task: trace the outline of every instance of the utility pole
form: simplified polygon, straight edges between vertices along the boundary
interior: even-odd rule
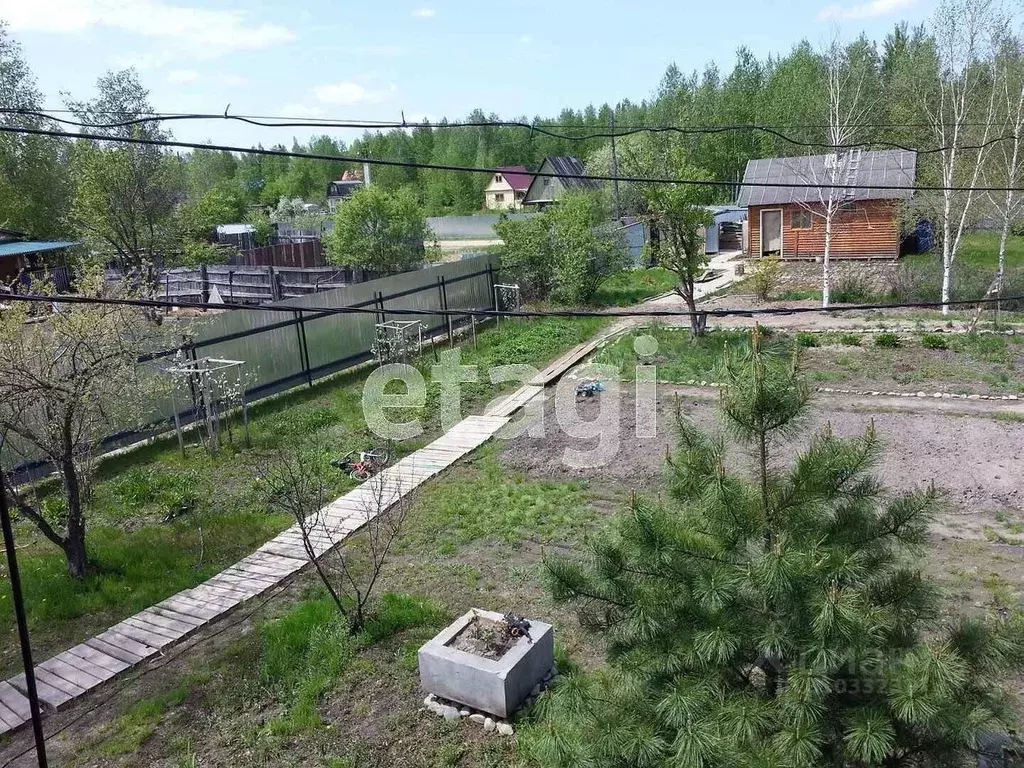
[[[23,596],[16,556],[11,519],[9,513],[4,485],[0,481],[0,521],[4,540],[14,606],[18,629],[25,675],[27,695],[29,702],[39,768],[48,768],[43,730],[26,617],[24,607]]]
[[[363,175],[364,187],[371,187],[371,163],[363,161]]]
[[[617,152],[615,130],[615,113],[612,109],[610,120],[611,145],[612,153],[612,164],[611,168],[613,177],[614,213],[615,220],[619,221],[621,216],[618,174]]]

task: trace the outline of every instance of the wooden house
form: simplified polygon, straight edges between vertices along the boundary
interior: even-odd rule
[[[824,155],[752,160],[748,162],[737,204],[748,210],[748,256],[755,257],[770,255],[788,259],[818,259],[824,255],[825,225],[823,200],[833,199],[840,206],[833,218],[830,258],[849,259],[897,259],[901,243],[900,206],[913,196],[917,153],[903,150],[868,152],[853,150],[845,155]],[[839,177],[842,188],[833,189],[823,188],[832,177]],[[830,164],[841,163],[841,173],[832,173]]]
[[[526,167],[521,165],[498,168],[485,190],[485,207],[489,210],[517,210],[521,209],[525,195],[530,185],[532,178]]]
[[[529,185],[523,200],[524,206],[535,206],[541,209],[560,200],[568,191],[596,191],[602,188],[601,182],[586,177],[583,165],[579,159],[569,156],[562,157],[548,156],[544,161]]]

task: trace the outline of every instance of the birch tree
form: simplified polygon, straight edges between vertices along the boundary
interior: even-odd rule
[[[862,149],[850,146],[857,143],[876,101],[869,92],[873,71],[872,63],[866,60],[862,51],[858,56],[843,46],[836,32],[822,55],[824,89],[826,142],[830,150],[820,165],[811,158],[798,162],[799,175],[804,176],[810,187],[798,204],[811,218],[820,220],[824,228],[822,263],[822,308],[829,308],[831,299],[831,281],[830,264],[833,238],[843,206],[856,196],[856,174]]]
[[[1022,211],[1022,196],[1013,190],[1019,187],[1024,176],[1024,158],[1022,154],[1022,138],[1024,134],[1024,47],[1019,35],[1010,34],[1001,41],[997,61],[997,78],[994,88],[999,128],[1004,139],[993,151],[989,167],[990,173],[988,180],[991,186],[1001,185],[1007,189],[1002,193],[987,192],[988,202],[1001,221],[997,273],[988,293],[1000,298],[1006,269],[1006,250],[1013,223]],[[984,305],[979,305],[978,317]],[[998,314],[998,301],[995,308]]]
[[[938,175],[942,188],[934,213],[938,221],[942,252],[942,281],[941,296],[943,315],[949,314],[954,266],[977,194],[976,190],[981,179],[996,111],[995,62],[993,44],[999,31],[1005,27],[1006,19],[996,0],[943,0],[936,12],[932,22],[937,63],[938,83],[921,83],[922,108],[938,148]]]

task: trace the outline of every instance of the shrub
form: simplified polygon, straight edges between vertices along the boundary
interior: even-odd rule
[[[853,333],[844,333],[839,338],[839,343],[844,346],[861,346],[861,339],[860,335]]]
[[[854,272],[843,274],[837,281],[831,293],[831,300],[838,303],[860,304],[869,303],[875,298],[873,287],[864,275]]]
[[[798,346],[807,348],[816,347],[819,345],[819,340],[818,335],[810,332],[801,332],[796,335],[796,342]]]
[[[948,344],[946,338],[938,334],[926,334],[921,338],[921,343],[923,347],[928,349],[943,350],[948,349]]]
[[[896,348],[900,346],[900,339],[898,335],[894,333],[887,332],[883,333],[879,333],[875,338],[875,346],[885,348]]]
[[[777,290],[781,282],[782,270],[781,262],[778,258],[764,257],[756,261],[751,273],[751,281],[756,297],[761,301],[768,301]]]

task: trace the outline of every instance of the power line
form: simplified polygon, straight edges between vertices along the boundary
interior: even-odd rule
[[[341,314],[402,315],[413,316],[529,318],[645,318],[679,318],[705,315],[711,317],[730,317],[783,316],[815,313],[902,309],[924,309],[948,306],[973,306],[998,302],[1024,301],[1024,296],[998,297],[987,297],[970,300],[860,304],[832,307],[723,308],[691,311],[687,309],[673,310],[639,309],[583,310],[576,309],[556,310],[495,310],[470,308],[458,309],[381,308],[375,305],[351,306],[303,307],[289,304],[270,303],[251,306],[202,302],[187,302],[153,299],[112,298],[66,294],[49,295],[33,294],[11,294],[2,296],[5,301],[18,301],[53,304],[91,304],[166,309],[183,309],[284,312],[299,313],[307,320]]]
[[[713,126],[637,126],[622,130],[599,131],[577,136],[573,136],[550,130],[552,126],[518,121],[485,121],[427,122],[327,121],[323,119],[259,118],[234,114],[190,113],[168,113],[133,117],[126,120],[104,123],[57,118],[47,112],[18,109],[0,109],[0,113],[15,114],[34,117],[73,126],[107,130],[159,122],[202,120],[223,120],[236,121],[260,127],[279,128],[303,127],[349,129],[397,129],[420,128],[435,129],[508,127],[521,129],[558,139],[576,142],[622,138],[647,133],[693,136],[712,135],[741,131],[760,132],[797,146],[835,151],[879,147],[930,154],[948,151],[953,147],[945,146],[922,149],[910,147],[897,142],[874,140],[837,144],[799,139],[785,134],[771,126],[759,124],[729,124]],[[962,151],[977,151],[1001,142],[1013,140],[1013,135],[992,138],[979,145],[959,145],[955,148]]]
[[[0,132],[7,133],[48,136],[58,138],[74,138],[141,145],[204,150],[215,150],[245,154],[318,160],[327,162],[359,164],[364,163],[381,166],[470,173],[493,174],[501,172],[501,168],[463,166],[312,153],[295,152],[281,149],[270,149],[137,137],[117,136],[84,132],[69,132],[40,128],[0,126]],[[864,185],[775,182],[753,182],[582,174],[571,178],[591,181],[681,185],[734,189],[742,187],[754,188],[834,190],[867,189],[880,191],[961,192],[1024,192],[1024,187],[962,187],[934,185],[921,185],[915,186],[874,184]],[[563,178],[559,173],[536,171],[529,175],[536,177]]]

